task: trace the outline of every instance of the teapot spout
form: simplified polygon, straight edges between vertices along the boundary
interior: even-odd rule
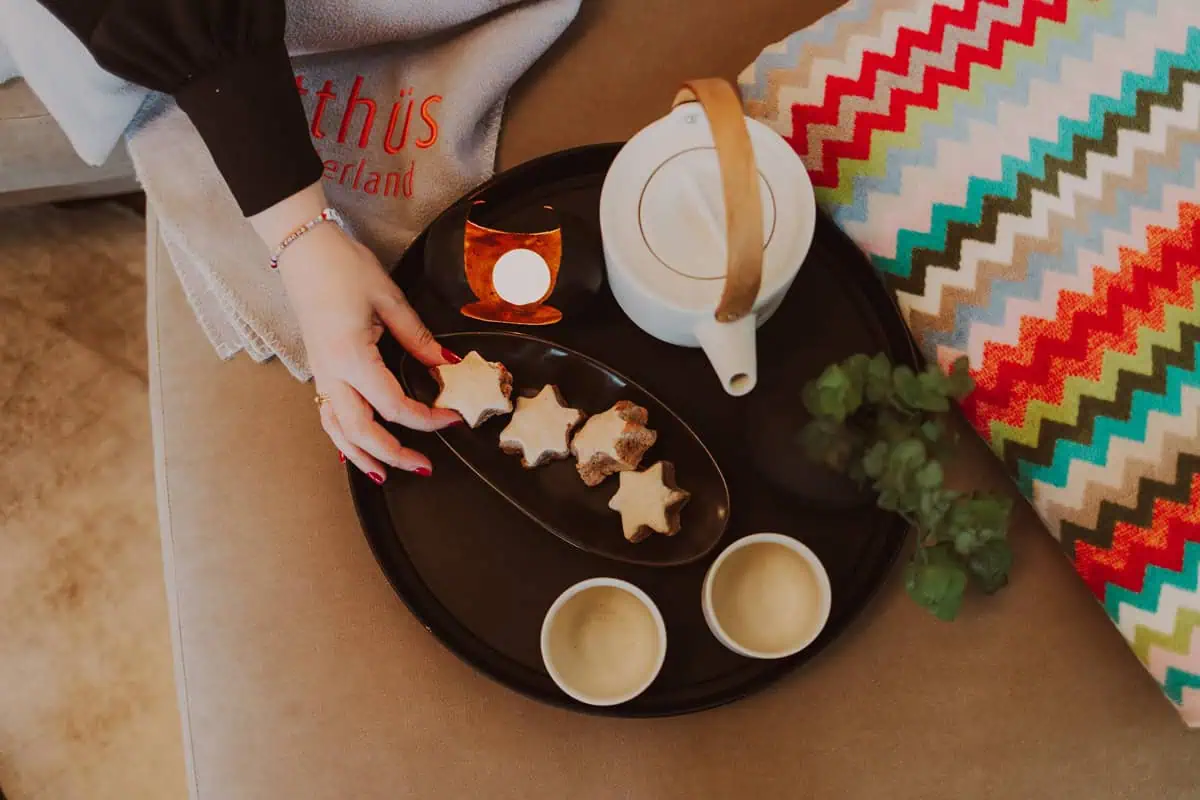
[[[747,394],[755,387],[757,379],[756,345],[757,323],[756,315],[749,314],[734,322],[722,322],[710,317],[697,325],[695,333],[697,339],[726,392],[734,397]]]

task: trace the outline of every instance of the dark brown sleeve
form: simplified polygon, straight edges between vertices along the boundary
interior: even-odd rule
[[[313,147],[283,38],[286,19],[285,0],[39,0],[81,39],[101,66],[116,75],[146,87],[173,95],[196,127],[245,215],[251,216],[320,179],[323,166]]]

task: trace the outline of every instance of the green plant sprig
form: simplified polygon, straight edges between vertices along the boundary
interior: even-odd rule
[[[971,580],[988,594],[1006,586],[1013,556],[1006,537],[1011,500],[980,492],[963,493],[945,488],[944,462],[957,443],[944,424],[953,400],[960,400],[975,388],[964,357],[956,361],[948,374],[931,364],[919,374],[906,365],[894,366],[883,353],[871,357],[861,353],[831,366],[804,387],[803,400],[811,418],[800,435],[808,456],[874,490],[880,508],[899,514],[915,528],[918,541],[904,578],[909,596],[942,620],[953,620],[960,609],[966,587]]]

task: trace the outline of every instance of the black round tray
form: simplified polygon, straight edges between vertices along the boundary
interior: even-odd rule
[[[505,685],[538,700],[579,711],[633,717],[683,714],[721,705],[762,689],[820,652],[852,622],[884,580],[903,545],[907,526],[900,519],[869,506],[841,511],[821,510],[783,487],[779,443],[798,434],[801,386],[829,363],[857,352],[886,352],[898,363],[918,364],[918,356],[892,300],[861,253],[827,218],[820,216],[812,249],[779,312],[758,331],[759,385],[749,396],[734,399],[723,392],[700,351],[673,347],[644,334],[623,315],[604,285],[584,307],[574,297],[565,321],[548,327],[511,329],[547,339],[611,366],[648,390],[692,428],[714,456],[728,483],[732,513],[722,540],[706,558],[681,567],[650,567],[623,563],[581,550],[552,535],[480,478],[437,435],[394,429],[405,444],[426,452],[435,467],[432,479],[393,473],[381,488],[351,467],[350,484],[362,526],[381,567],[405,604],[447,647],[471,665]],[[814,643],[794,657],[773,661],[748,660],[725,649],[707,630],[700,607],[701,584],[707,567],[722,549],[737,538],[758,531],[777,531],[804,541],[822,559],[832,582],[833,604],[827,626]],[[575,702],[556,687],[542,665],[538,637],[545,612],[565,587],[596,575],[623,578],[643,588],[659,605],[669,630],[666,662],[656,682],[640,697],[617,707],[595,708]],[[549,205],[598,231],[598,202],[603,176],[620,145],[591,145],[542,157],[501,174],[449,209],[441,219],[465,217],[465,209],[485,198],[491,226],[527,215],[528,208]],[[505,329],[465,318],[432,287],[423,266],[428,235],[422,235],[401,259],[394,274],[431,329],[438,334]],[[406,355],[387,338],[381,345],[386,363],[399,373]],[[447,257],[447,269],[462,270],[462,261]]]

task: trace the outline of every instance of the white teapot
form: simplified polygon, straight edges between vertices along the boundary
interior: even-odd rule
[[[636,134],[619,152],[604,180],[599,211],[608,282],[620,307],[632,321],[649,334],[675,345],[702,348],[727,393],[737,396],[750,392],[757,382],[756,330],[779,306],[811,246],[817,210],[811,182],[801,160],[777,133],[744,115],[735,88],[719,78],[686,82],[669,114]]]

